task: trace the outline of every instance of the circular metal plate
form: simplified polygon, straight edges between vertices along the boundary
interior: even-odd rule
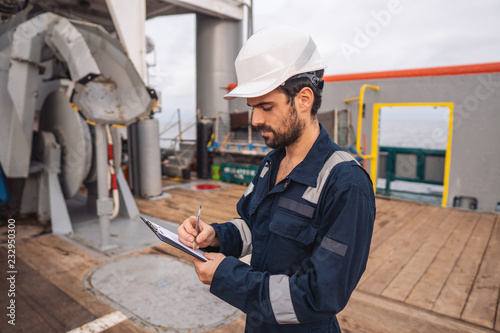
[[[44,102],[40,113],[39,130],[52,132],[56,137],[57,141],[61,146],[62,153],[61,160],[61,170],[60,177],[62,190],[66,198],[74,196],[89,172],[92,161],[92,140],[88,126],[81,116],[72,107],[69,102],[69,98],[63,92],[55,91],[48,95]]]
[[[161,255],[144,254],[128,257],[122,257],[113,262],[109,262],[97,267],[86,276],[85,283],[99,298],[128,315],[133,320],[152,330],[162,332],[205,332],[223,326],[240,317],[243,313],[209,293],[209,287],[200,283],[193,267],[169,256]]]

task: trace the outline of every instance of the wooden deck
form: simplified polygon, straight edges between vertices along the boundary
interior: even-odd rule
[[[370,257],[365,274],[346,308],[338,317],[344,332],[500,332],[499,294],[500,288],[500,216],[496,214],[468,212],[423,204],[377,198],[377,216]],[[16,285],[16,332],[63,332],[76,328],[115,311],[84,288],[82,280],[88,271],[109,258],[92,253],[62,237],[49,234],[16,243],[16,267],[18,271]],[[207,222],[226,221],[236,216],[235,205],[246,187],[226,184],[223,190],[208,192],[193,191],[188,187],[178,187],[169,189],[170,198],[155,201],[137,200],[140,210],[147,214],[179,223],[188,216],[195,214],[198,204],[203,204],[203,217]],[[125,320],[104,332],[148,332],[130,320]],[[161,253],[187,259],[182,254],[166,245],[160,245],[133,253]],[[244,332],[244,316],[230,324],[210,332],[215,333]],[[4,318],[0,323],[0,332],[13,331]],[[7,280],[0,280],[1,293],[8,289]],[[7,297],[1,296],[0,308],[7,309]],[[0,247],[0,256],[7,257],[7,247]],[[181,185],[168,180],[164,185]],[[6,272],[6,263],[3,259],[1,269]]]
[[[377,216],[369,261],[365,272],[355,293],[354,301],[349,304],[344,313],[346,324],[351,323],[367,304],[356,307],[356,299],[371,300],[368,306],[386,308],[385,325],[394,321],[398,332],[465,331],[463,332],[500,331],[499,293],[500,287],[500,219],[499,214],[478,213],[444,208],[422,204],[391,200],[377,199]],[[367,331],[374,319],[367,319],[366,323],[356,325]],[[397,313],[407,311],[407,315],[397,316],[393,311]],[[406,322],[406,327],[397,321]],[[360,315],[360,319],[367,315]]]

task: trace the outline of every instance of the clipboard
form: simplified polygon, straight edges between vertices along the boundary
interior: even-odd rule
[[[157,224],[152,222],[142,216],[140,217],[147,226],[153,231],[160,240],[188,254],[207,263],[208,259],[204,257],[204,251],[197,249],[193,250],[193,249],[181,243],[178,239],[178,235],[164,228]]]

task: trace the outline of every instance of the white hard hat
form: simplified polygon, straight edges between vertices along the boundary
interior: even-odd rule
[[[240,51],[235,61],[235,66],[238,82],[238,86],[223,97],[227,99],[233,99],[237,97],[249,98],[262,96],[270,92],[293,76],[298,74],[320,70],[327,67],[317,51],[316,45],[310,36],[303,32],[294,28],[282,26],[274,26],[260,30],[249,38]]]

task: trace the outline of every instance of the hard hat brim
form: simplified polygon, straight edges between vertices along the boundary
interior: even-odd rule
[[[260,81],[256,82],[250,82],[237,86],[227,94],[223,98],[227,100],[231,100],[237,98],[248,98],[259,97],[264,95],[270,92],[276,88],[280,84],[273,80],[270,80],[267,82]],[[269,87],[263,90],[262,91],[262,86]]]
[[[276,80],[260,80],[252,82],[248,82],[237,86],[227,94],[223,98],[227,100],[231,100],[237,98],[250,98],[259,97],[264,95],[272,91],[294,75],[297,75],[294,73],[285,73],[280,79]],[[323,63],[315,68],[309,69],[306,72],[319,70],[327,68],[326,64]],[[262,89],[263,86],[268,88]]]

